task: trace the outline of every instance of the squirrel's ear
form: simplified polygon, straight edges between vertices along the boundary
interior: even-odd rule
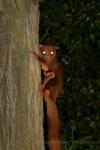
[[[57,46],[55,46],[55,50],[58,50],[60,48]]]
[[[39,44],[39,48],[43,48],[43,45],[41,44]]]

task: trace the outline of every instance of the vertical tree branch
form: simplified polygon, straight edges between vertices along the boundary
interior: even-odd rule
[[[39,14],[38,1],[28,0],[30,1],[24,0],[0,0],[0,9],[1,13],[0,20],[0,150],[33,150],[44,149],[43,132],[43,127],[42,129],[43,121],[42,98],[38,88],[41,80],[40,75],[40,69],[38,64],[33,57],[30,52],[33,50],[38,51],[38,26]]]

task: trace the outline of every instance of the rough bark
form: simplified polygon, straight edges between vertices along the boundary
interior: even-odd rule
[[[38,51],[38,27],[39,19],[38,1],[34,0],[0,0],[0,150],[44,150],[43,129],[43,114],[42,99],[41,95],[39,91],[39,84],[41,80],[40,75],[40,69],[38,63],[34,58],[31,53],[32,50]]]

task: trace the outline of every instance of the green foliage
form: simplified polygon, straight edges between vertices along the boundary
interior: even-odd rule
[[[59,52],[61,64],[63,72],[64,80],[64,87],[61,96],[59,97],[58,106],[60,113],[62,125],[61,133],[71,143],[72,132],[73,130],[73,139],[77,140],[81,137],[86,137],[84,136],[90,135],[94,140],[98,141],[100,138],[99,132],[100,130],[100,89],[100,34],[100,1],[98,0],[51,0],[49,1],[45,0],[40,3],[40,43],[45,43],[54,44],[59,46]]]
[[[91,149],[90,148],[91,139],[90,141],[91,137],[89,136],[85,136],[87,137],[83,137],[75,141],[72,141],[71,144],[67,141],[61,142],[63,143],[62,146],[62,150],[81,150],[86,149],[90,150],[94,150],[92,148],[94,148],[93,144],[91,148]]]

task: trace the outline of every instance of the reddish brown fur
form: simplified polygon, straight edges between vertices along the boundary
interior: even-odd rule
[[[35,52],[33,52],[33,53],[39,62],[41,66],[41,68],[44,72],[45,78],[44,76],[43,85],[42,83],[40,90],[41,88],[42,95],[43,95],[45,100],[47,104],[47,115],[49,127],[48,128],[48,139],[49,149],[52,150],[61,150],[61,146],[59,138],[60,134],[60,123],[57,108],[56,104],[56,100],[59,95],[63,84],[62,75],[62,74],[59,63],[58,62],[55,49],[57,48],[57,47],[45,45],[41,45],[42,56],[41,56]]]

